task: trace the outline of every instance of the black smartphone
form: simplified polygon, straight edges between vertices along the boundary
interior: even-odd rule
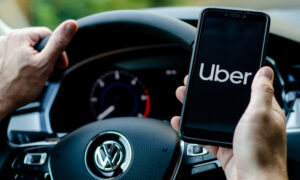
[[[192,142],[230,147],[232,144],[233,136],[236,125],[244,112],[250,100],[251,84],[255,74],[262,65],[265,58],[265,50],[269,29],[270,19],[267,14],[261,12],[238,10],[209,8],[202,11],[198,25],[198,33],[195,41],[184,102],[183,106],[181,123],[179,130],[179,134],[182,139],[188,142]]]

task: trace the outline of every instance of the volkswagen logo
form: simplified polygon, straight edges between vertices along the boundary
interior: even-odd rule
[[[122,146],[117,142],[115,141],[110,140],[103,142],[101,145],[96,148],[94,155],[94,159],[95,163],[100,170],[107,172],[113,171],[118,168],[123,161],[124,157],[124,154]]]
[[[102,179],[115,177],[119,176],[125,172],[129,166],[132,159],[132,153],[131,146],[129,142],[126,137],[118,132],[111,131],[107,131],[99,134],[92,139],[88,145],[86,149],[85,158],[85,162],[88,169],[90,173],[96,177],[100,177]]]

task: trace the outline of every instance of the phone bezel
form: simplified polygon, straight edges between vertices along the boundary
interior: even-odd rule
[[[180,122],[179,130],[179,134],[180,138],[184,140],[184,141],[205,144],[215,145],[228,147],[232,147],[233,136],[234,132],[230,133],[219,132],[211,131],[207,131],[196,129],[183,128],[183,124],[185,123],[187,105],[190,99],[188,93],[190,85],[190,80],[194,73],[196,60],[197,60],[198,44],[197,42],[201,39],[202,31],[202,26],[206,13],[214,13],[218,15],[223,15],[219,17],[226,18],[242,18],[246,20],[249,18],[262,18],[265,22],[265,30],[263,39],[262,50],[259,67],[257,67],[257,71],[261,67],[264,62],[265,57],[266,43],[268,36],[270,24],[270,17],[266,14],[261,12],[244,10],[227,9],[215,8],[206,8],[201,12],[200,17],[197,28],[197,34],[194,43],[193,51],[189,71],[189,76],[187,84],[183,106],[181,116],[182,118]],[[233,16],[237,14],[242,16]]]

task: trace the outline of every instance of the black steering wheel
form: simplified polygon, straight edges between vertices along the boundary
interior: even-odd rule
[[[130,117],[126,117],[94,122],[84,126],[69,134],[57,143],[35,144],[18,146],[8,142],[6,133],[2,133],[0,151],[1,156],[0,161],[1,174],[3,177],[16,178],[23,176],[17,173],[25,168],[42,169],[49,173],[40,175],[44,178],[59,179],[137,179],[145,178],[148,179],[171,179],[175,178],[180,164],[184,147],[177,134],[168,123],[153,119],[145,119]],[[73,47],[79,46],[87,34],[94,33],[95,36],[100,33],[113,29],[119,31],[129,31],[152,35],[169,41],[176,44],[189,52],[191,51],[196,32],[196,28],[175,18],[153,13],[137,11],[112,11],[93,15],[78,20],[79,29],[67,50],[71,51]],[[49,39],[45,38],[36,48],[41,51]],[[7,132],[7,120],[1,123],[2,132]]]

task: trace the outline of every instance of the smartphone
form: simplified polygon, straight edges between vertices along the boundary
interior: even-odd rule
[[[198,33],[195,41],[184,102],[183,104],[181,124],[179,130],[179,135],[184,141],[231,147],[232,145],[233,136],[236,125],[244,112],[250,100],[251,84],[255,74],[263,64],[265,57],[265,51],[266,43],[269,31],[270,19],[267,14],[260,12],[239,10],[208,8],[202,11],[198,25]]]

